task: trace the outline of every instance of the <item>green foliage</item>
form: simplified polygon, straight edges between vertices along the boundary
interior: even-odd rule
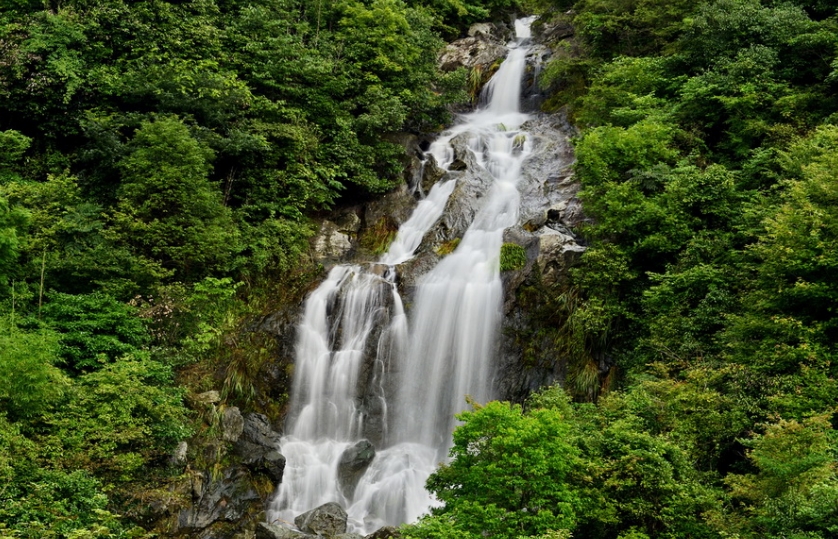
[[[58,336],[54,332],[45,331],[29,332],[18,330],[13,323],[3,320],[0,326],[0,373],[4,382],[0,387],[0,409],[11,421],[37,417],[58,403],[69,385],[67,379],[55,365],[57,361]]]
[[[732,496],[746,506],[742,515],[722,515],[725,525],[747,537],[787,537],[791,534],[809,537],[829,537],[838,531],[838,478],[834,464],[835,434],[827,417],[813,417],[803,422],[783,421],[767,426],[765,433],[754,438],[750,443],[749,460],[756,466],[756,473],[730,475],[726,480],[732,491]]]
[[[85,471],[79,470],[69,471],[42,467],[39,463],[38,446],[24,435],[16,425],[0,414],[0,475],[4,485],[0,492],[0,537],[22,539],[77,537],[91,538],[138,537],[146,536],[141,530],[130,530],[119,521],[119,517],[107,510],[109,501],[101,482]]]
[[[54,330],[61,334],[59,352],[66,365],[76,371],[95,369],[124,355],[136,352],[148,341],[148,335],[143,321],[138,318],[136,309],[100,292],[83,295],[72,295],[60,293],[50,293],[42,312],[43,320]]]
[[[24,154],[31,144],[31,139],[14,130],[8,130],[4,131],[0,131],[0,183],[4,183],[16,179],[16,169]]]
[[[7,200],[0,196],[0,293],[6,292],[9,279],[14,276],[20,249],[20,236],[28,219],[26,213],[17,208],[10,208]]]
[[[588,485],[597,510],[582,510],[573,533],[588,537],[829,537],[835,534],[834,441],[835,365],[838,340],[835,279],[836,135],[834,119],[835,10],[820,2],[707,1],[666,3],[637,1],[581,0],[541,6],[557,21],[572,22],[577,35],[554,45],[554,61],[545,69],[541,84],[556,92],[549,107],[568,105],[583,129],[576,141],[577,171],[586,213],[594,221],[580,230],[589,243],[580,264],[571,270],[572,283],[549,290],[536,283],[522,293],[522,302],[537,303],[530,334],[519,335],[523,347],[550,347],[568,390],[579,401],[597,401],[569,418],[592,465]]]
[[[569,427],[559,410],[541,409],[524,414],[520,407],[494,402],[472,412],[465,412],[457,417],[465,423],[455,431],[450,463],[439,468],[428,481],[428,487],[445,506],[434,510],[435,522],[443,522],[453,530],[443,537],[478,537],[486,535],[507,538],[545,534],[552,530],[569,529],[573,527],[580,501],[566,481],[578,463],[578,452],[568,441]],[[426,535],[421,525],[405,534],[409,537],[441,537],[432,530],[437,525],[431,524],[432,528]]]
[[[308,269],[299,264],[314,230],[308,217],[346,197],[359,200],[392,188],[402,181],[403,148],[386,140],[393,131],[439,130],[449,119],[448,104],[466,100],[464,72],[438,73],[435,54],[443,45],[439,30],[460,29],[489,13],[498,14],[514,5],[508,0],[441,2],[438,9],[399,0],[308,2],[293,0],[146,2],[68,0],[59,3],[12,0],[0,7],[0,305],[12,317],[0,327],[0,468],[0,536],[20,538],[140,537],[146,534],[126,524],[124,503],[158,474],[172,447],[191,433],[175,377],[200,387],[222,383],[225,397],[251,406],[252,379],[277,346],[266,337],[242,334],[241,326],[284,301],[300,302],[303,286],[281,289]],[[281,410],[285,388],[269,390],[276,403],[258,403]]]
[[[172,373],[170,368],[143,355],[120,359],[93,372],[78,377],[68,392],[64,406],[59,410],[44,417],[51,430],[44,441],[62,448],[62,461],[72,469],[86,469],[116,481],[136,480],[143,466],[164,455],[189,434],[185,421],[185,411],[182,405],[182,391],[170,387]]]
[[[500,271],[511,271],[520,269],[525,266],[527,261],[526,252],[522,246],[512,243],[505,243],[501,246],[500,257]]]
[[[184,124],[173,118],[159,118],[153,122],[143,123],[132,140],[130,153],[120,164],[125,176],[119,191],[119,205],[115,218],[117,228],[126,242],[134,246],[148,258],[159,261],[163,267],[173,269],[176,275],[185,278],[204,276],[208,271],[229,267],[231,257],[239,250],[238,235],[229,210],[222,205],[221,195],[207,179],[213,152],[192,137]]]
[[[690,457],[714,446],[695,446],[709,436],[730,442],[743,422],[731,409],[732,403],[697,387],[671,382],[645,383],[624,394],[612,393],[597,405],[572,405],[561,388],[551,388],[535,396],[526,409],[495,401],[460,416],[464,423],[455,431],[450,463],[442,466],[428,480],[428,486],[445,505],[415,525],[404,528],[405,536],[434,538],[495,536],[504,537],[580,536],[585,537],[718,537],[706,515],[722,510],[723,495],[717,475],[696,470]],[[705,415],[693,415],[700,409]]]

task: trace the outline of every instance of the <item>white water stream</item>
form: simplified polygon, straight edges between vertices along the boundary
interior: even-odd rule
[[[438,463],[446,459],[455,422],[454,414],[466,408],[466,395],[481,403],[489,400],[501,315],[502,290],[499,267],[503,230],[516,224],[520,197],[517,186],[529,147],[526,135],[518,129],[529,117],[519,111],[521,81],[525,69],[530,19],[516,21],[517,40],[509,45],[510,53],[486,88],[484,107],[460,118],[459,124],[442,134],[428,150],[444,169],[455,159],[451,139],[466,133],[480,170],[472,172],[489,176],[488,191],[482,196],[483,204],[457,247],[419,282],[408,321],[395,281],[395,266],[412,258],[423,237],[441,216],[458,180],[437,183],[400,228],[395,241],[374,269],[350,265],[336,266],[307,300],[297,336],[295,375],[287,427],[280,449],[287,460],[284,476],[268,515],[268,520],[291,523],[296,515],[333,500],[348,509],[350,531],[367,534],[381,526],[414,521],[436,503],[423,485]],[[376,455],[352,493],[340,487],[337,466],[343,452],[371,432],[378,438]]]

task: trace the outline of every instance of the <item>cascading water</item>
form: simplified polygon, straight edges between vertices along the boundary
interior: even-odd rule
[[[414,521],[436,503],[423,485],[438,463],[446,458],[456,413],[465,408],[467,395],[482,403],[491,397],[491,380],[501,314],[502,290],[499,267],[503,231],[517,223],[519,199],[517,185],[530,143],[519,127],[530,117],[519,111],[521,81],[525,69],[530,19],[516,21],[516,42],[510,44],[510,53],[486,88],[484,107],[460,118],[461,122],[433,143],[429,151],[444,169],[455,159],[451,140],[466,135],[480,172],[489,180],[483,203],[456,249],[420,280],[408,322],[395,282],[395,267],[411,258],[424,236],[442,215],[457,180],[438,182],[401,227],[388,252],[373,266],[344,265],[333,268],[324,282],[308,297],[298,331],[294,385],[286,435],[280,445],[287,462],[283,479],[268,516],[271,521],[290,522],[298,514],[333,500],[348,508],[350,529],[364,534],[382,526]],[[354,488],[341,484],[337,465],[345,450],[363,438],[374,438],[380,450]]]

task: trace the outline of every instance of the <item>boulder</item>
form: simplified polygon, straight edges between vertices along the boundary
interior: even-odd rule
[[[256,413],[249,413],[244,419],[243,430],[241,440],[261,446],[273,449],[277,448],[281,440],[281,435],[273,430],[269,421],[265,415]]]
[[[349,234],[340,231],[338,224],[328,220],[324,220],[321,224],[320,228],[314,242],[314,256],[317,261],[332,260],[339,260],[344,258],[349,254],[353,246]]]
[[[244,421],[239,409],[236,407],[229,407],[224,410],[221,419],[222,438],[226,441],[231,442],[236,442],[242,434],[244,425]]]
[[[428,193],[435,184],[445,175],[446,171],[440,167],[433,155],[428,155],[426,159],[422,171],[421,186],[423,193]]]
[[[275,450],[265,454],[260,463],[261,468],[260,469],[277,484],[282,481],[286,460],[284,456]]]
[[[312,538],[313,536],[306,534],[277,525],[261,522],[256,526],[255,535],[255,539],[301,539]]]
[[[555,283],[564,278],[568,270],[579,258],[586,248],[578,245],[573,237],[558,231],[548,228],[544,228],[539,235],[539,252],[536,262],[541,272],[543,283],[547,285]]]
[[[281,435],[272,429],[266,415],[251,413],[244,417],[242,432],[235,444],[234,449],[237,455],[241,457],[243,463],[252,470],[265,474],[277,483],[281,482],[285,464],[285,457],[278,452]]]
[[[341,506],[333,502],[329,502],[296,517],[294,521],[298,528],[304,532],[329,537],[346,533],[347,529],[347,514]]]
[[[488,39],[483,36],[475,36],[461,39],[448,44],[439,57],[438,64],[443,71],[453,71],[461,67],[472,68],[477,67],[484,70],[488,69],[491,65],[505,57],[508,51],[502,42]]]
[[[375,454],[375,450],[372,444],[367,440],[361,440],[354,445],[347,448],[342,454],[338,463],[338,482],[343,494],[351,500],[358,482],[374,458]]]
[[[467,37],[477,37],[501,43],[509,42],[513,37],[511,30],[506,26],[483,22],[472,24],[467,31]]]
[[[575,31],[573,27],[569,22],[569,18],[562,17],[558,19],[551,21],[540,26],[535,33],[535,38],[538,43],[552,43],[574,36]]]
[[[364,539],[364,536],[360,534],[354,533],[346,533],[342,534],[339,534],[332,537],[332,539]]]

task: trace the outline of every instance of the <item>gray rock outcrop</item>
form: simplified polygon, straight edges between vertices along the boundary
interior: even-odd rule
[[[300,515],[295,518],[295,523],[299,529],[306,533],[328,537],[332,537],[337,535],[346,533],[347,529],[347,514],[341,506],[333,502],[329,502]]]
[[[236,442],[242,434],[244,426],[244,420],[239,409],[236,407],[229,407],[224,410],[221,419],[222,439],[230,442]]]
[[[320,228],[314,242],[314,256],[316,260],[323,261],[342,260],[351,252],[353,245],[349,233],[340,229],[339,225],[329,220],[324,220],[321,224]]]
[[[358,482],[375,457],[375,449],[372,444],[367,440],[361,440],[354,445],[347,448],[342,454],[338,463],[338,479],[339,485],[344,495],[347,499],[351,500]]]
[[[476,23],[470,28],[467,37],[455,41],[447,45],[440,55],[438,64],[443,71],[452,71],[461,67],[472,68],[476,67],[485,71],[499,60],[504,58],[508,52],[504,44],[512,37],[509,28],[491,23]]]
[[[211,479],[204,476],[199,481],[193,482],[193,491],[194,503],[178,515],[178,528],[185,529],[196,528],[200,529],[205,528],[217,521],[235,522],[243,517],[251,507],[253,503],[262,499],[250,483],[248,471],[240,466],[234,466],[225,470],[221,477]]]
[[[255,471],[264,473],[276,483],[281,482],[285,464],[285,458],[278,451],[281,435],[272,429],[266,415],[251,413],[244,418],[242,432],[234,447],[236,454],[241,457],[243,463]]]

